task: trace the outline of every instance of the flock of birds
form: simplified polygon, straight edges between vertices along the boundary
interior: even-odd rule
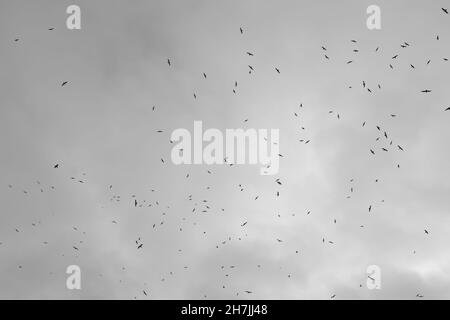
[[[164,227],[166,215],[171,209],[170,204],[164,204],[154,198],[138,197],[135,193],[125,196],[116,191],[113,185],[109,183],[105,188],[109,203],[113,205],[124,202],[132,208],[157,208],[162,211],[159,220],[151,225],[152,231]],[[375,139],[376,145],[367,148],[368,156],[376,156],[380,152],[407,152],[407,148],[400,143],[396,142],[387,129],[379,125],[375,125],[377,135]],[[195,198],[193,194],[189,194],[185,199],[191,203],[190,213],[197,218],[200,214],[224,213],[226,208],[216,207],[206,198]],[[21,189],[9,182],[8,187],[11,191],[17,190],[27,196],[36,191],[41,193],[48,192],[57,192],[57,187],[53,185],[45,185],[38,179],[35,183],[38,189]],[[234,241],[244,241],[248,235],[246,229],[251,222],[244,220],[239,224],[243,231],[240,235],[229,236],[219,242],[212,245],[214,249],[219,249]],[[274,186],[274,195],[277,199],[280,196],[287,179],[277,178],[273,180]],[[371,86],[364,79],[361,83],[361,88],[371,94],[383,88],[379,82]],[[79,176],[67,176],[67,179],[75,183],[82,184],[88,183],[87,173],[83,173]],[[223,273],[224,278],[231,278],[233,270],[239,266],[233,265],[221,265],[220,269]],[[146,249],[146,243],[143,236],[136,236],[134,243],[135,248],[138,252]],[[333,55],[324,44],[317,52],[322,54],[325,61],[333,61]],[[391,56],[391,61],[386,67],[393,69],[398,68],[395,62],[401,58],[401,54],[396,53]],[[80,241],[73,244],[72,249],[78,254],[82,254],[84,242]],[[304,108],[303,103],[299,103],[298,109],[293,113],[294,119],[300,119]],[[243,289],[233,293],[233,297],[244,294],[251,298],[253,290]],[[349,185],[347,199],[351,199],[355,189],[353,177]],[[51,165],[54,170],[63,171],[65,164],[57,162]],[[329,115],[341,120],[342,114],[334,110],[328,110]],[[140,289],[140,294],[146,297],[151,295],[151,288]],[[405,41],[399,45],[400,50],[406,50],[413,45]],[[356,47],[352,50],[356,54],[360,53],[357,40],[351,39],[351,43]],[[240,192],[246,192],[246,187],[241,183],[236,183],[236,189]],[[175,271],[169,270],[167,274],[161,277],[161,282],[174,275]],[[322,237],[321,242],[330,245],[334,245],[336,241]],[[375,203],[369,203],[366,210],[369,214],[373,214]],[[166,63],[169,68],[176,68],[173,59],[167,58]],[[253,74],[256,68],[254,64],[248,64],[248,74]],[[312,144],[311,139],[302,138],[297,140],[303,144]],[[276,75],[283,75],[279,66],[273,66],[273,70]],[[120,225],[120,219],[112,218],[107,222],[116,225]],[[237,95],[238,82],[237,79],[231,89],[233,93]],[[428,94],[432,93],[432,88],[423,88],[419,93]],[[61,88],[71,85],[69,80],[65,80],[60,83]],[[241,26],[237,31],[241,36],[245,36],[245,28]],[[14,230],[17,234],[22,232],[23,226],[15,226]],[[430,235],[430,230],[424,225],[423,232],[426,236]],[[255,52],[246,51],[245,54],[250,58],[255,56]],[[281,238],[274,238],[274,243],[282,243],[286,241]],[[450,106],[444,106],[442,110],[450,115]],[[251,195],[252,201],[260,200],[260,195]],[[190,217],[182,217],[181,222],[187,224]],[[33,228],[39,227],[41,221],[31,223]],[[163,165],[168,165],[163,155],[160,159]],[[450,14],[446,8],[440,8],[445,15]],[[179,225],[176,232],[183,232],[183,226]],[[206,172],[209,176],[215,173],[209,168]],[[332,300],[337,297],[336,293],[329,293]],[[207,72],[202,72],[203,79],[208,79]],[[423,64],[430,65],[432,59],[427,59]],[[409,63],[409,68],[416,69],[417,65]],[[157,189],[151,189],[151,195],[158,193]],[[191,178],[188,171],[183,178],[187,179]],[[415,297],[422,298],[425,296],[418,292]],[[365,120],[360,126],[365,127],[369,123]],[[72,226],[74,231],[81,232],[77,226]],[[9,245],[0,239],[0,246]],[[199,93],[193,92],[193,98],[197,99]],[[448,57],[442,57],[443,63],[448,62]],[[310,215],[312,211],[307,208],[305,215]],[[374,52],[380,52],[381,47],[375,47]],[[397,118],[398,114],[388,114],[392,118]],[[165,130],[157,130],[156,134],[162,134]],[[351,59],[344,63],[351,64],[355,61]],[[400,169],[400,163],[394,163],[395,167]],[[189,269],[189,265],[183,265],[183,270]],[[152,111],[157,113],[157,107],[153,106]],[[13,42],[19,42],[21,38],[15,38]],[[49,241],[44,241],[42,245],[48,245]],[[438,34],[435,41],[441,41]],[[228,163],[228,167],[233,167],[233,163]],[[207,186],[205,190],[210,190],[212,186]],[[333,218],[333,223],[337,225],[337,220]],[[295,250],[295,254],[300,254],[300,250]],[[279,154],[279,158],[283,158],[284,154]],[[18,269],[22,269],[23,265],[18,265]],[[290,280],[292,274],[286,274]],[[255,268],[262,268],[259,263]],[[380,179],[376,179],[374,183],[378,183]],[[277,214],[277,218],[281,218],[281,214]],[[178,253],[182,253],[182,249],[178,249]],[[204,294],[204,298],[208,298],[208,294]],[[192,224],[198,225],[193,219]],[[221,288],[227,288],[224,283]],[[54,27],[47,29],[51,32]],[[307,129],[301,126],[302,131]],[[208,231],[202,231],[204,235]],[[125,265],[121,269],[126,270]],[[361,229],[366,226],[360,225]],[[250,120],[245,118],[244,122]],[[352,89],[353,85],[347,88]],[[359,286],[363,286],[362,281]]]

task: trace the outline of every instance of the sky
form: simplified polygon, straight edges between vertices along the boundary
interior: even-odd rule
[[[246,1],[105,1],[0,0],[0,299],[450,299],[450,169],[448,165],[450,132],[449,90],[450,50],[450,16],[440,8],[450,8],[449,1],[290,1],[286,0]],[[171,160],[171,132],[182,127],[193,133],[194,121],[202,121],[204,129],[279,129],[279,172],[275,175],[260,175],[260,165],[175,165]],[[66,8],[74,3],[81,8],[81,30],[68,30]],[[368,30],[366,7],[375,4],[381,8],[381,30]],[[81,269],[81,290],[68,290],[66,268],[75,264]],[[379,266],[381,289],[368,289],[368,266]]]

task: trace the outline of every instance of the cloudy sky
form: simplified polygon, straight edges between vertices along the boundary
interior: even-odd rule
[[[450,8],[449,1],[279,1],[179,1],[46,1],[0,1],[0,299],[322,299],[450,299],[450,169],[448,165],[450,133],[449,87],[450,60],[450,17],[440,7]],[[179,127],[192,131],[194,120],[202,120],[204,128],[280,129],[280,170],[276,176],[259,175],[259,165],[174,165],[171,160],[171,132]],[[66,8],[73,3],[81,7],[81,30],[66,29]],[[66,269],[70,264],[81,267],[81,290],[66,289]],[[381,8],[381,30],[368,30],[366,8],[374,3]],[[366,284],[370,264],[381,268],[381,290],[369,290]]]

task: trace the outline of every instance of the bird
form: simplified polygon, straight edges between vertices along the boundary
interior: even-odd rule
[[[441,8],[444,13],[449,14],[448,9],[444,8]]]
[[[450,111],[450,107],[448,107],[443,111]]]
[[[52,167],[56,169],[57,168],[59,168],[59,164],[56,164]]]
[[[62,81],[61,87],[65,86],[68,82],[69,81],[64,81],[63,83]]]
[[[276,70],[278,74],[280,74],[280,70],[277,68],[274,69]]]

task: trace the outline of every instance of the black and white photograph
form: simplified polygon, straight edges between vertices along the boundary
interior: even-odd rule
[[[281,300],[450,300],[450,0],[395,0],[163,0],[0,0],[0,300],[175,300],[187,302],[176,310],[179,317],[196,315],[214,319],[219,314],[270,315],[270,305],[258,302]],[[223,301],[223,307],[200,308],[210,301]],[[224,301],[236,301],[242,307],[238,310]]]

